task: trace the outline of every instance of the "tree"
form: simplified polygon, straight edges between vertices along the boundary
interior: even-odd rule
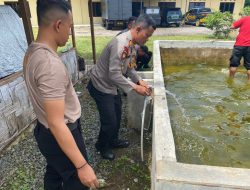
[[[250,16],[250,6],[247,6],[244,8],[243,9],[240,13],[241,16]]]
[[[214,32],[214,36],[218,38],[224,37],[222,38],[228,38],[230,32],[230,28],[232,24],[233,20],[233,15],[229,12],[220,12],[218,11],[211,14],[206,17],[206,27],[213,30]]]
[[[245,0],[245,7],[248,6],[250,6],[250,0]]]

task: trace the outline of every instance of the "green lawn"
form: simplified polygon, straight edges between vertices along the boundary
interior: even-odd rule
[[[208,40],[215,40],[214,36],[208,35],[193,35],[191,36],[152,36],[146,45],[148,46],[150,51],[152,51],[153,45],[153,41],[158,40],[197,40],[201,41]],[[76,39],[77,51],[79,55],[84,57],[87,60],[92,59],[92,46],[91,39],[90,35],[85,37],[76,37]],[[112,38],[111,36],[96,36],[95,39],[96,45],[96,49],[97,59],[101,53],[103,49],[106,45]],[[71,39],[70,39],[66,46],[58,49],[59,53],[60,52],[64,51],[72,47]],[[36,38],[37,34],[37,28],[33,28],[33,30],[35,38]],[[228,40],[234,40],[236,36],[232,35]]]
[[[212,38],[209,36],[202,35],[199,35],[195,36],[154,36],[150,38],[146,45],[150,48],[148,49],[152,51],[153,45],[153,41],[158,40],[208,40]],[[92,49],[91,38],[89,37],[79,37],[75,40],[77,40],[77,49],[78,53],[86,59],[92,59]],[[112,38],[113,37],[103,37],[99,36],[95,38],[96,44],[96,52],[98,58],[100,54],[103,49],[106,45]]]
[[[195,35],[191,36],[154,36],[150,38],[146,45],[150,48],[148,49],[152,51],[153,45],[153,41],[158,40],[197,40],[201,41],[208,40],[214,40],[214,37],[210,35]],[[92,50],[91,37],[77,37],[76,39],[77,47],[77,51],[79,55],[84,57],[86,59],[92,59]],[[96,52],[98,58],[105,45],[113,38],[111,37],[105,37],[97,36],[96,38],[95,36],[96,46]],[[234,39],[232,36],[231,38],[227,40],[231,40]]]

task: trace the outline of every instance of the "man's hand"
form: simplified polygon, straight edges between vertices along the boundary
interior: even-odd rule
[[[151,89],[149,88],[147,88],[141,85],[136,85],[135,87],[135,91],[139,94],[145,96],[150,96],[151,94]]]
[[[232,30],[236,29],[233,24],[232,24],[230,28]]]
[[[147,88],[150,88],[148,84],[148,83],[143,80],[139,80],[141,81],[138,81],[138,84]]]
[[[80,151],[69,129],[66,125],[64,121],[64,110],[65,104],[64,100],[45,100],[44,103],[45,111],[47,116],[47,120],[49,125],[50,130],[55,138],[59,145],[62,150],[72,162],[75,166],[76,167],[80,167],[82,163],[86,163],[86,161]],[[83,167],[77,170],[80,181],[85,185],[89,187],[94,188],[98,187],[98,183],[94,172],[92,168],[87,164]]]
[[[92,168],[87,164],[87,165],[82,168],[81,168],[77,170],[78,174],[78,176],[81,182],[86,186],[93,189],[97,189],[99,187],[99,183],[95,174]]]
[[[142,95],[146,96],[144,95],[150,96],[152,92],[152,90],[150,86],[149,87],[148,83],[143,80],[139,80],[141,81],[138,81],[139,86],[146,88],[146,91],[142,93],[145,93],[140,95]],[[139,92],[138,92],[139,94],[141,93]],[[139,90],[140,92],[140,89]]]

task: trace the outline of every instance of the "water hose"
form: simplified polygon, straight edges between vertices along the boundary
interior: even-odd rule
[[[141,160],[144,161],[143,150],[143,145],[144,129],[145,114],[148,103],[149,104],[150,104],[153,98],[150,96],[146,96],[144,100],[144,104],[143,109],[141,114],[142,118],[141,127]],[[150,123],[151,119],[150,118],[148,126],[149,124],[150,126]]]

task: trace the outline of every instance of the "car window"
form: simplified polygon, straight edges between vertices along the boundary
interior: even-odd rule
[[[180,11],[169,11],[167,14],[168,16],[173,15],[179,15],[180,13]]]
[[[201,14],[203,12],[211,12],[211,9],[209,8],[202,8],[204,9],[200,9]]]
[[[193,13],[197,13],[198,11],[198,9],[194,9],[193,12]]]
[[[161,10],[157,9],[146,9],[146,14],[159,14],[159,11]]]

